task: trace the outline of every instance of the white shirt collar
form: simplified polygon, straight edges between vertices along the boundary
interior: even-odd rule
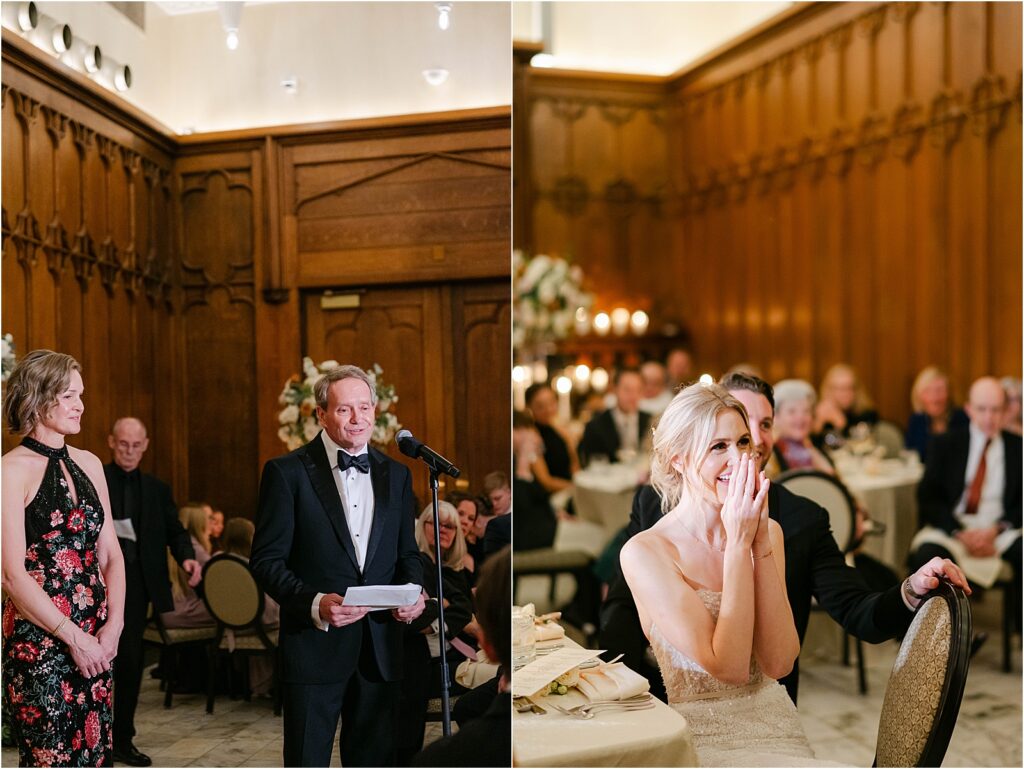
[[[326,431],[322,429],[320,434],[327,453],[332,468],[338,467],[338,451],[343,451],[352,456],[359,456],[364,454],[368,454],[368,444],[364,444],[358,451],[352,451],[339,446],[332,440]]]
[[[969,423],[970,445],[975,445],[984,446],[989,437],[978,428],[973,423]],[[991,439],[993,443],[1001,442],[1001,433],[998,433]]]

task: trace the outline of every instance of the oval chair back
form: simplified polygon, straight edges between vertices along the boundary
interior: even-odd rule
[[[969,601],[961,589],[944,582],[929,593],[919,607],[901,645],[888,682],[882,709],[876,747],[875,767],[940,767],[956,723],[969,666],[972,619]]]
[[[251,572],[248,564],[244,559],[234,555],[222,553],[210,559],[203,568],[203,599],[211,615],[221,626],[238,630],[258,624],[262,616],[264,605],[264,597]]]
[[[822,506],[828,512],[831,530],[840,551],[846,555],[855,545],[856,523],[856,506],[852,497],[844,485],[833,476],[817,470],[803,469],[794,469],[780,474],[773,482],[781,485],[793,493],[811,500]]]
[[[905,446],[905,439],[902,430],[894,424],[883,420],[876,423],[872,429],[873,437],[876,443],[884,448],[886,458],[892,458],[899,457],[901,452]]]

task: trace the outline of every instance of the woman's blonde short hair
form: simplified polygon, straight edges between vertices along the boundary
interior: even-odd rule
[[[913,383],[911,390],[911,401],[913,412],[922,412],[924,408],[920,393],[926,386],[937,379],[941,379],[946,383],[948,398],[948,410],[952,411],[952,395],[949,377],[940,369],[936,366],[931,365],[925,368],[918,374]]]
[[[461,528],[460,521],[457,509],[450,503],[446,501],[439,501],[439,519],[441,524],[449,523],[455,525],[455,538],[447,551],[442,550],[443,565],[453,570],[458,571],[464,568],[463,561],[467,551],[465,540]],[[427,540],[424,529],[426,522],[433,519],[432,505],[427,505],[417,519],[415,530],[415,539],[421,551],[429,555],[433,561],[434,553],[434,548]]]
[[[813,408],[817,399],[816,393],[812,385],[807,381],[793,378],[780,381],[773,388],[776,412],[786,404],[798,401],[805,401]]]
[[[737,411],[749,432],[748,417],[742,404],[720,385],[693,384],[680,391],[669,404],[654,431],[651,474],[651,483],[661,498],[663,512],[670,511],[678,504],[687,485],[697,490],[699,482],[696,471],[707,455],[718,416],[729,410]],[[681,473],[672,465],[677,459],[682,461],[686,471]]]
[[[80,364],[71,355],[40,349],[28,353],[17,363],[5,385],[6,392],[3,406],[4,418],[9,430],[23,436],[31,433],[50,409],[57,403],[59,397],[69,386],[72,371],[82,372]]]
[[[862,412],[873,408],[873,404],[854,368],[848,364],[838,363],[830,367],[824,374],[819,390],[820,399],[824,400],[827,396],[828,391],[832,388],[833,379],[840,374],[848,374],[853,377],[855,396],[852,408],[855,412]]]

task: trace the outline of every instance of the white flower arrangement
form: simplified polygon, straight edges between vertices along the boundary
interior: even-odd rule
[[[571,265],[564,259],[540,254],[528,259],[521,251],[515,251],[513,255],[516,300],[514,306],[514,344],[518,347],[541,344],[566,338],[574,327],[576,310],[581,307],[587,309],[592,305],[593,297],[582,289],[583,272],[578,265]]]
[[[339,366],[337,361],[329,360],[316,365],[308,356],[303,358],[303,378],[296,374],[287,381],[279,399],[279,404],[284,407],[278,414],[279,429],[278,436],[290,451],[298,448],[315,438],[320,429],[313,390],[314,385],[323,373]],[[375,362],[372,368],[367,371],[377,395],[377,413],[371,440],[374,445],[383,449],[389,445],[402,426],[395,414],[390,411],[391,406],[399,401],[394,385],[383,382],[381,367]]]
[[[0,382],[6,382],[14,368],[16,361],[15,349],[13,335],[9,333],[0,336]]]

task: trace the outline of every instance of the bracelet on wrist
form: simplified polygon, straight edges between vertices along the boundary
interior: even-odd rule
[[[761,555],[753,555],[752,553],[753,560],[761,560],[769,557],[773,555],[773,549],[769,549],[769,551]]]
[[[68,621],[69,619],[66,615],[55,627],[51,632],[52,636],[59,637],[59,632]]]
[[[919,601],[924,599],[926,595],[919,594],[914,591],[912,585],[910,577],[907,577],[903,584],[903,588],[906,593],[910,597]]]

